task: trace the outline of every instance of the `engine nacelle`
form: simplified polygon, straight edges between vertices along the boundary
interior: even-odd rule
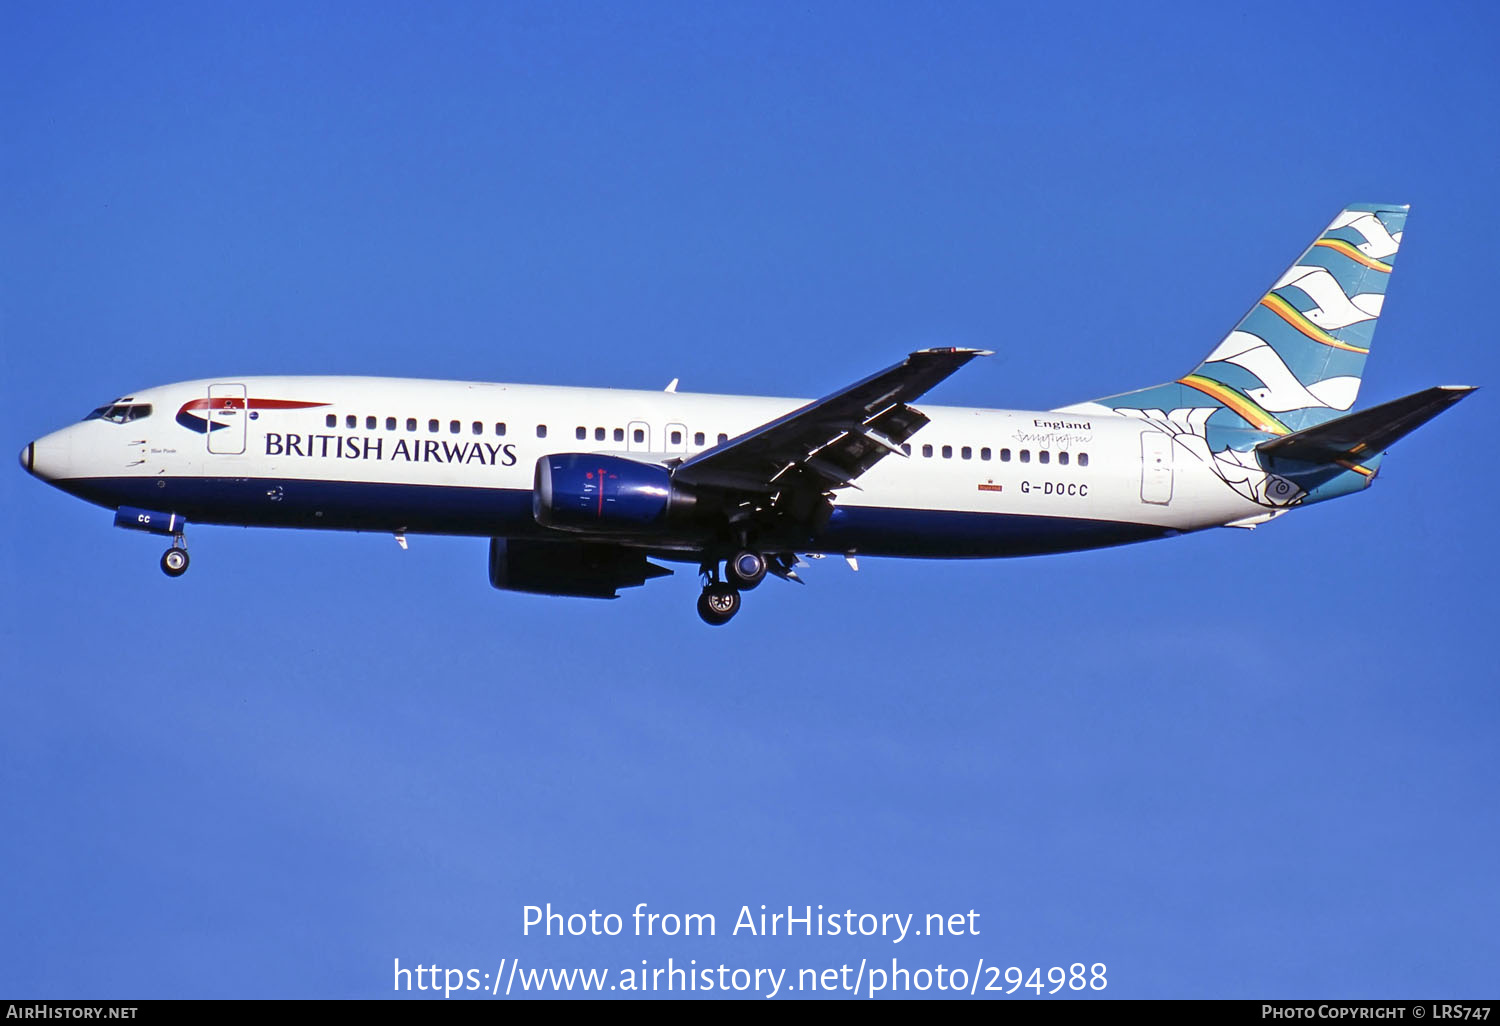
[[[619,588],[640,586],[653,577],[670,575],[672,571],[652,563],[643,554],[617,545],[567,541],[535,541],[498,537],[491,539],[489,555],[489,578],[493,587],[504,590],[577,597],[614,598]]]
[[[553,454],[541,457],[536,464],[533,503],[534,518],[543,526],[568,531],[639,533],[659,528],[692,508],[695,497],[673,484],[670,472],[664,467],[613,456],[590,454]]]

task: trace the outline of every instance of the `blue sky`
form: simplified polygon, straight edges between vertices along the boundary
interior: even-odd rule
[[[112,529],[108,515],[13,470],[2,475],[5,673],[0,693],[0,994],[42,997],[379,997],[391,992],[392,960],[445,967],[703,965],[824,969],[850,962],[1043,967],[1106,962],[1110,996],[1482,996],[1496,989],[1498,700],[1492,659],[1495,484],[1471,469],[1495,417],[1485,391],[1393,448],[1375,488],[1250,532],[1222,531],[1098,553],[996,562],[822,561],[803,590],[770,581],[726,630],[699,624],[689,574],[602,603],[501,594],[486,586],[483,540],[345,535],[210,528],[192,531],[193,572],[173,582],[155,568],[161,540]],[[1413,211],[1360,399],[1366,405],[1435,384],[1500,382],[1489,330],[1497,168],[1497,16],[1485,5],[1148,5],[1144,7],[833,4],[5,5],[1,15],[1,438],[13,449],[136,387],[232,373],[381,374],[712,391],[818,396],[930,344],[994,348],[932,394],[934,403],[1044,408],[1146,385],[1189,370],[1345,202],[1404,201]],[[979,914],[979,936],[885,939],[728,937],[739,907]],[[715,913],[720,935],[699,940],[522,937],[523,905],[627,913],[643,900],[655,911]]]

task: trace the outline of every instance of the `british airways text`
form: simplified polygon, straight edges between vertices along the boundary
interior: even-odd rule
[[[456,442],[427,439],[398,439],[388,450],[384,445],[386,438],[329,434],[266,433],[265,438],[265,455],[399,461],[430,463],[464,464],[475,463],[492,466],[514,466],[517,461],[514,445],[509,443],[491,443],[483,441]]]

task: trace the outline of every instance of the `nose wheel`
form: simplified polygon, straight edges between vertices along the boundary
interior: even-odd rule
[[[181,535],[178,535],[174,540],[173,546],[166,551],[161,558],[160,564],[163,571],[167,576],[175,578],[185,573],[188,568],[190,560]]]

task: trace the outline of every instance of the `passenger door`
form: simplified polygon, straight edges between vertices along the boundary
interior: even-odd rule
[[[246,388],[243,384],[211,384],[209,388],[209,398],[207,445],[209,453],[224,454],[240,454],[245,452],[248,414]]]
[[[1163,505],[1169,504],[1173,494],[1173,473],[1172,456],[1173,442],[1170,436],[1160,431],[1146,431],[1141,434],[1142,465],[1141,498],[1144,503]]]

